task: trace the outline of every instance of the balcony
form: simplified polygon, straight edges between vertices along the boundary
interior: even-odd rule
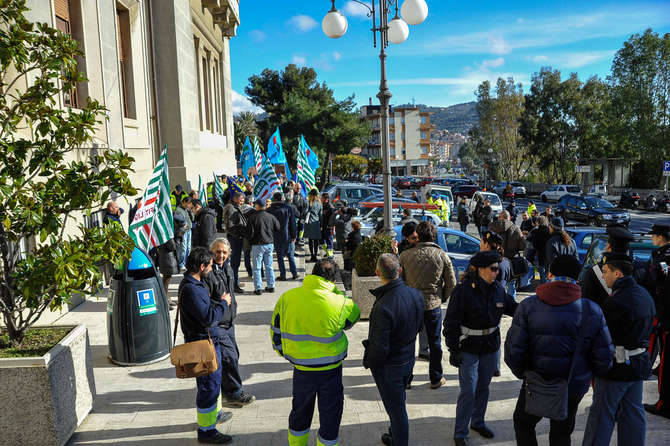
[[[201,0],[202,5],[210,11],[213,17],[215,25],[219,25],[223,33],[224,37],[234,37],[236,34],[237,27],[240,23],[239,6],[239,0]]]

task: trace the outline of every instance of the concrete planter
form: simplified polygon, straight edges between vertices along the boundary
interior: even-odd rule
[[[77,325],[61,341],[42,357],[14,358],[0,359],[0,431],[2,435],[1,443],[9,445],[29,445],[60,446],[64,445],[91,410],[95,393],[92,359],[87,330],[84,325]]]
[[[373,305],[375,301],[375,297],[370,292],[370,290],[382,286],[381,280],[376,276],[362,277],[358,275],[355,268],[352,275],[352,297],[355,303],[359,306],[361,314],[361,319],[368,319]]]

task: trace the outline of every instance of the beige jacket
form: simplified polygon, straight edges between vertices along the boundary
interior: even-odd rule
[[[457,283],[453,267],[450,258],[437,244],[430,242],[420,242],[414,247],[402,252],[399,258],[402,269],[402,276],[408,286],[415,288],[421,291],[424,297],[424,310],[439,308],[442,302],[447,300]]]

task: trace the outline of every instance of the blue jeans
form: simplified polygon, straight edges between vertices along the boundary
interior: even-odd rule
[[[255,290],[262,290],[263,286],[262,285],[261,270],[265,265],[265,277],[268,288],[274,288],[275,284],[275,280],[272,262],[273,262],[273,258],[274,244],[266,244],[264,245],[252,245],[251,253],[253,260],[252,264],[253,270],[253,278]]]
[[[285,265],[284,258],[288,256],[289,268],[293,276],[297,276],[297,271],[296,267],[294,254],[295,250],[295,243],[290,241],[276,241],[275,246],[274,244],[277,255],[277,261],[281,279],[282,278],[286,278],[286,270]]]
[[[431,383],[435,384],[439,382],[443,376],[442,359],[441,336],[440,332],[442,324],[442,315],[441,308],[438,308],[424,312],[424,325],[428,339],[429,351],[430,356],[429,365],[429,375]]]
[[[512,279],[514,280],[510,280],[507,284],[506,292],[510,295],[516,300],[516,279]]]
[[[410,379],[414,363],[414,358],[412,360],[402,365],[392,366],[387,366],[371,370],[374,379],[380,394],[383,403],[391,423],[391,432],[394,446],[407,446],[409,443],[409,423],[406,408],[406,386]]]
[[[336,444],[339,435],[339,431],[343,410],[344,401],[342,377],[342,365],[334,369],[322,371],[305,371],[293,369],[292,409],[289,416],[289,438],[299,444],[307,444],[306,436],[308,437],[313,415],[315,403],[318,395],[318,403],[320,427],[318,433],[319,440],[325,444]]]
[[[538,266],[538,270],[540,275],[540,280],[541,284],[543,284],[547,282],[547,268],[543,266]]]
[[[489,397],[489,387],[497,362],[497,352],[487,353],[478,355],[465,352],[461,352],[462,360],[459,370],[459,379],[460,391],[457,402],[456,413],[454,438],[468,438],[469,426],[480,427],[485,427],[484,419]]]
[[[521,289],[526,287],[530,285],[534,279],[535,270],[533,265],[529,265],[528,273],[526,275],[519,279],[519,288]]]
[[[582,446],[590,446],[609,445],[615,423],[617,424],[617,441],[619,445],[627,445],[644,446],[645,442],[646,422],[645,413],[642,403],[643,381],[615,381],[596,377],[594,386],[593,401],[589,414],[585,430]]]
[[[192,231],[188,230],[183,234],[182,242],[179,247],[178,257],[179,265],[180,267],[184,268],[189,254],[190,254],[191,247]]]

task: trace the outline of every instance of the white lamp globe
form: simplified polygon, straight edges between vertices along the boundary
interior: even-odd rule
[[[423,23],[427,17],[428,13],[428,6],[424,0],[405,0],[401,6],[401,10],[402,18],[410,25],[417,25]]]
[[[322,29],[325,34],[329,37],[334,39],[342,37],[346,32],[348,28],[348,23],[346,17],[336,10],[332,10],[324,18],[322,22]]]
[[[396,44],[400,44],[404,42],[408,38],[409,34],[409,28],[406,22],[399,18],[394,18],[388,25],[388,37],[390,42]]]

